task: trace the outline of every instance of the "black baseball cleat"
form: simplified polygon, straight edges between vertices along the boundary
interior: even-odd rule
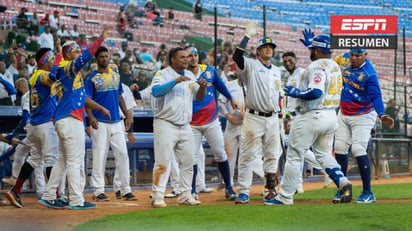
[[[352,199],[352,184],[348,183],[350,184],[348,184],[344,186],[339,190],[340,194],[340,203],[350,203]]]

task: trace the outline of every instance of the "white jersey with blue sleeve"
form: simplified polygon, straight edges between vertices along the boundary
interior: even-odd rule
[[[317,99],[312,100],[298,99],[297,104],[297,111],[301,113],[313,110],[326,109],[336,109],[339,105],[342,86],[342,79],[340,67],[339,68],[338,64],[331,59],[318,59],[310,64],[307,68],[305,73],[304,78],[299,88],[301,90],[305,90],[309,88],[315,89],[320,89],[322,92],[322,96]]]
[[[195,78],[193,74],[189,71],[184,70],[184,76],[189,77],[192,81],[184,81],[177,84],[167,93],[163,96],[159,97],[151,97],[151,105],[153,112],[155,118],[165,120],[176,125],[184,125],[189,123],[192,119],[193,101],[194,96],[196,95],[199,89],[199,85],[195,82]],[[152,87],[158,85],[165,84],[177,78],[182,75],[178,73],[170,67],[161,70],[156,73],[152,81]]]

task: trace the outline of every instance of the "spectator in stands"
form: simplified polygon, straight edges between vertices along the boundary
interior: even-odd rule
[[[120,70],[119,72],[122,83],[126,84],[128,86],[132,85],[133,77],[130,64],[127,62],[123,62],[120,66]]]
[[[385,111],[385,114],[390,116],[394,121],[394,126],[391,128],[390,126],[383,124],[382,125],[382,132],[386,133],[390,133],[394,134],[399,133],[400,127],[400,123],[398,115],[400,108],[396,107],[396,102],[394,99],[390,99],[387,103]]]
[[[150,0],[147,0],[145,5],[144,7],[147,13],[154,12],[156,11],[157,5],[154,1]]]
[[[142,47],[142,49],[140,55],[141,60],[142,58],[143,63],[154,62],[154,57],[153,59],[152,53],[151,55],[148,51],[148,47],[144,47],[146,46]]]
[[[175,16],[173,10],[175,10],[171,7],[170,7],[168,12],[166,13],[165,18],[167,22],[171,22],[175,20]]]
[[[125,57],[126,53],[126,52],[128,49],[128,41],[122,41],[121,44],[121,49],[116,52],[119,53],[120,57],[120,59],[123,59]]]
[[[130,66],[133,64],[134,60],[133,54],[132,50],[128,49],[126,52],[126,54],[124,58],[120,60],[120,64],[121,66],[123,62],[128,62]]]
[[[134,84],[135,82],[138,86],[138,88],[140,91],[145,89],[146,88],[150,85],[149,79],[147,77],[148,73],[149,74],[147,70],[143,68],[141,68],[138,72],[137,78],[134,77],[133,82]]]
[[[256,52],[256,48],[255,46],[251,46],[248,51],[248,57],[250,58],[257,59]]]
[[[166,44],[162,43],[160,46],[160,50],[158,52],[156,56],[156,61],[159,61],[161,53],[163,56],[164,52],[168,52],[166,50]]]
[[[86,34],[83,32],[82,31],[79,35],[79,39],[76,42],[79,46],[82,52],[86,50],[89,45],[88,40],[87,42]]]
[[[153,26],[158,26],[162,27],[164,26],[164,22],[163,17],[162,17],[160,12],[159,11],[155,11],[154,14],[157,16],[153,19],[152,23],[153,21]]]
[[[60,26],[60,28],[57,32],[58,37],[63,40],[66,39],[70,39],[70,34],[66,25],[64,25],[64,24]]]
[[[7,79],[4,78],[3,74],[5,73],[6,69],[6,64],[2,61],[0,61],[0,105],[12,105],[12,101],[11,96],[16,94],[17,92],[15,88],[14,89],[14,84],[10,83]]]
[[[143,64],[143,62],[141,58],[140,57],[140,52],[138,47],[135,47],[133,50],[133,54],[135,59],[135,63],[138,64]]]
[[[28,68],[28,73],[30,76],[34,73],[37,68],[37,64],[35,59],[35,55],[33,55],[31,54],[27,56],[27,63],[26,61]]]
[[[121,61],[120,56],[120,54],[118,52],[114,52],[116,53],[113,53],[111,61],[113,61],[113,65],[114,63],[117,67],[117,72],[118,70],[118,69],[120,66],[120,59]]]
[[[167,62],[166,58],[167,56],[167,52],[164,50],[160,50],[162,51],[159,51],[157,60],[153,68],[153,73],[155,73],[160,70],[166,67],[167,66],[166,62]]]
[[[51,28],[57,30],[59,29],[59,12],[60,11],[56,10],[54,11],[52,16],[49,16],[50,24]]]
[[[202,16],[203,8],[200,0],[195,0],[197,1],[193,4],[193,8],[194,18],[198,20],[202,21]]]
[[[75,25],[74,23],[73,28],[74,29],[70,30],[70,36],[72,40],[78,40],[80,35],[79,34],[78,27],[76,23]]]
[[[40,21],[37,17],[37,12],[35,12],[37,11],[33,12],[33,16],[29,19],[29,35],[32,36],[37,36],[39,32]]]
[[[51,28],[47,23],[44,28],[44,32],[41,34],[40,35],[37,41],[39,45],[39,48],[49,48],[53,50],[54,48],[54,43],[53,36],[51,32]]]
[[[27,30],[28,23],[29,21],[27,16],[26,15],[27,11],[28,12],[27,8],[23,7],[20,10],[20,11],[16,18],[16,25],[17,29],[21,29],[25,31]]]
[[[120,18],[117,24],[117,30],[121,37],[125,38],[130,41],[134,40],[133,39],[133,34],[131,32],[127,31],[127,23],[123,17],[121,18]]]

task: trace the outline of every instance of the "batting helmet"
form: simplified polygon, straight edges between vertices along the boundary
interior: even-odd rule
[[[273,40],[269,37],[265,37],[261,38],[257,43],[256,49],[257,47],[257,49],[262,46],[266,44],[268,44],[272,45],[273,49],[277,48],[276,47],[275,41]]]
[[[321,34],[313,38],[311,45],[308,46],[308,48],[317,48],[321,50],[322,52],[330,54],[331,53],[332,53],[330,49],[330,36],[325,34]]]

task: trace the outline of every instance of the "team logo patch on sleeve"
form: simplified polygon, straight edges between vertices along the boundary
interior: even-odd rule
[[[359,82],[360,81],[363,81],[365,76],[364,73],[360,73],[358,77]]]
[[[316,83],[320,83],[322,80],[321,76],[317,75],[319,76],[315,76],[314,78],[314,82]]]

